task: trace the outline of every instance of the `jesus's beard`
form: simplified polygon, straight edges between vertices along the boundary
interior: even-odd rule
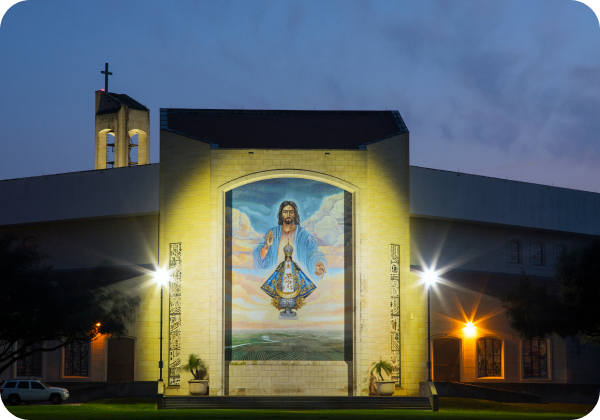
[[[291,218],[286,218],[285,217],[284,222],[289,225],[293,224],[293,219]]]

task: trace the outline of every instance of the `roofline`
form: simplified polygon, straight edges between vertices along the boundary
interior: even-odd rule
[[[398,111],[390,110],[286,110],[246,109],[206,109],[184,108],[160,108],[161,112],[169,112],[187,114],[197,113],[198,114],[274,114],[291,115],[332,114],[346,115],[359,114],[365,114],[378,115],[388,113],[398,113]]]
[[[484,175],[473,174],[464,172],[455,171],[440,169],[430,168],[413,165],[409,165],[409,167],[445,172],[451,173],[455,173],[459,175],[466,175],[487,178],[497,180],[527,184],[541,186],[545,186],[551,188],[573,191],[582,192],[588,193],[589,195],[593,194],[600,195],[600,193],[577,189],[544,184],[525,181],[513,180],[509,180],[506,178],[501,178]]]
[[[249,109],[208,109],[174,108],[160,108],[160,129],[201,141],[210,144],[212,149],[219,149],[219,144],[174,130],[168,127],[168,113],[181,114],[238,114],[293,115],[321,115],[325,114],[332,115],[381,115],[391,113],[398,126],[399,131],[390,135],[364,143],[358,146],[358,150],[366,150],[367,145],[371,144],[405,133],[410,133],[400,114],[397,110],[317,110],[271,110]],[[336,149],[315,149],[318,150],[338,150]],[[355,150],[353,147],[347,150]],[[260,148],[250,148],[253,149],[262,149]]]
[[[159,165],[161,162],[154,162],[156,163],[151,163],[143,165],[139,165],[122,167],[113,168],[97,169],[78,171],[59,173],[51,174],[47,174],[17,178],[4,179],[0,180],[0,182],[20,180],[23,179],[42,178],[46,178],[50,176],[56,176],[72,174],[80,173],[99,172],[97,171],[114,170],[125,169],[143,167],[154,165]]]

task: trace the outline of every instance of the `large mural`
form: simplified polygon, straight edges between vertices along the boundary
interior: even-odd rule
[[[337,187],[317,181],[295,178],[277,178],[247,184],[228,192],[226,200],[226,360],[320,360],[339,361],[351,359],[352,291],[352,195]]]

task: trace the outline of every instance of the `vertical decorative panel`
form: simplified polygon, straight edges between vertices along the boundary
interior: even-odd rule
[[[391,293],[390,297],[391,309],[391,360],[393,367],[392,376],[392,380],[399,384],[400,380],[400,306],[400,295],[399,297],[400,289],[399,278],[400,258],[399,256],[400,246],[392,244],[390,251],[390,279]]]
[[[181,268],[182,256],[182,248],[181,243],[170,243],[169,266],[170,275],[169,290],[169,380],[168,384],[171,386],[180,386],[181,349],[181,280],[182,272]]]

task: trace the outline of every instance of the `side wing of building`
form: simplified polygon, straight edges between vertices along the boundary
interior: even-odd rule
[[[62,275],[83,282],[89,282],[90,288],[112,284],[126,289],[139,288],[144,295],[144,302],[158,302],[155,290],[140,286],[150,278],[149,272],[154,270],[157,260],[158,211],[159,197],[159,164],[135,167],[61,174],[0,181],[0,234],[12,232],[24,246],[35,247],[47,256],[46,263]],[[39,354],[22,362],[3,372],[1,379],[24,377],[37,377],[47,381],[78,380],[96,381],[119,380],[111,377],[109,346],[111,341],[103,337],[90,343],[82,343],[75,348]],[[138,338],[133,335],[112,342],[113,350],[123,352],[124,358],[131,361],[122,380],[134,380],[136,367],[134,363],[135,355],[131,353]],[[141,310],[135,324],[147,322],[146,311]],[[131,325],[132,332],[139,326]]]
[[[554,269],[561,254],[584,244],[600,233],[600,194],[412,166],[410,186],[411,267],[415,275],[428,270],[435,270],[441,274],[436,293],[432,294],[432,322],[434,381],[489,382],[521,383],[532,382],[576,383],[595,383],[600,374],[600,351],[590,346],[582,346],[574,339],[563,340],[556,336],[524,340],[510,328],[500,300],[503,293],[516,286],[524,273],[538,283],[553,284]],[[464,329],[468,322],[474,322],[474,330]]]

